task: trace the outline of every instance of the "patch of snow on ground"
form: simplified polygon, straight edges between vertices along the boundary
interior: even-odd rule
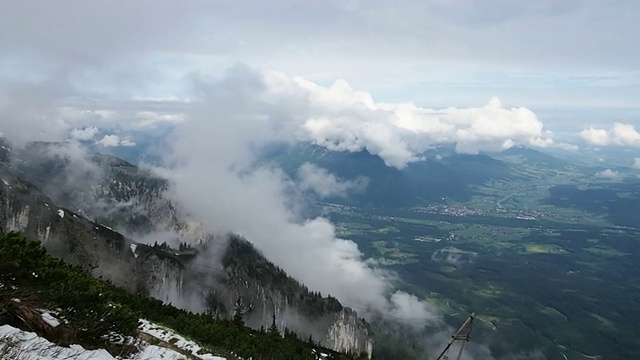
[[[60,321],[49,312],[45,310],[40,310],[42,311],[41,316],[44,321],[48,324],[53,327],[56,327],[60,325]]]
[[[60,209],[58,211],[58,215],[62,218],[64,218],[65,213],[64,210]]]
[[[130,248],[135,258],[136,257],[137,259],[138,255],[137,252],[136,254],[137,244],[132,244],[131,243]]]
[[[5,184],[3,185],[9,186],[9,184],[6,180],[2,179],[2,182]]]
[[[139,327],[140,331],[147,334],[174,345],[175,346],[190,353],[196,357],[203,360],[225,360],[224,358],[212,355],[213,354],[197,354],[202,348],[194,342],[186,339],[172,330],[149,322],[148,320],[141,319],[141,326]]]
[[[65,359],[84,360],[113,360],[113,357],[105,350],[87,350],[78,345],[72,345],[69,347],[61,347],[54,344],[32,332],[28,332],[3,324],[0,328],[0,351],[5,352],[9,359],[40,360]]]
[[[79,345],[72,345],[69,347],[64,347],[58,346],[41,337],[34,333],[21,330],[8,325],[2,325],[0,328],[0,353],[4,353],[8,359],[37,360],[71,359],[76,360],[115,360],[119,359],[124,360],[184,360],[185,356],[173,350],[153,345],[143,344],[139,352],[127,358],[115,358],[104,349],[94,350],[87,350]],[[224,360],[223,358],[215,357],[207,358],[196,356],[204,360]]]

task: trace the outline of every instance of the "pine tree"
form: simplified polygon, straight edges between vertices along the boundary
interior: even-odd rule
[[[234,324],[240,327],[244,326],[244,322],[243,315],[244,317],[245,308],[243,305],[242,299],[240,298],[239,297],[234,306],[234,313],[233,320],[232,320]]]
[[[272,323],[268,330],[269,334],[279,336],[279,330],[276,324],[276,316],[277,315],[273,314],[272,321]]]

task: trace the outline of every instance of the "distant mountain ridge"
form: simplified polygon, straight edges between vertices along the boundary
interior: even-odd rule
[[[424,154],[425,160],[409,163],[403,170],[387,166],[380,158],[365,151],[355,152],[337,152],[318,146],[309,144],[280,145],[267,148],[260,160],[263,163],[274,163],[285,171],[290,177],[295,178],[298,167],[308,162],[323,168],[342,179],[351,180],[362,175],[370,180],[364,192],[351,194],[348,199],[334,197],[333,201],[363,206],[388,207],[405,207],[434,202],[442,202],[444,197],[458,201],[468,201],[474,193],[470,186],[482,184],[490,179],[507,179],[513,176],[509,164],[485,154],[472,155],[456,153],[444,147]]]

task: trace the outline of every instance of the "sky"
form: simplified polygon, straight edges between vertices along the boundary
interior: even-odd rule
[[[498,152],[517,145],[571,152],[588,147],[619,147],[637,151],[640,146],[640,46],[640,2],[633,0],[450,0],[394,1],[370,0],[284,1],[72,0],[47,1],[0,0],[0,131],[17,143],[33,140],[82,140],[103,148],[130,147],[175,128],[162,155],[173,163],[173,196],[204,221],[210,231],[239,231],[253,241],[268,257],[313,288],[339,295],[348,302],[369,305],[401,315],[419,308],[426,320],[438,318],[428,306],[406,293],[389,293],[393,277],[363,257],[353,242],[336,238],[334,226],[323,218],[299,219],[297,198],[306,191],[345,196],[366,186],[366,179],[339,179],[323,169],[306,164],[298,170],[298,179],[287,179],[278,168],[249,169],[256,147],[276,141],[293,142],[308,141],[335,151],[367,151],[381,158],[387,166],[402,169],[412,162],[422,161],[425,150],[441,144],[455,143],[458,153]],[[308,272],[308,264],[319,252],[332,261]],[[299,257],[286,256],[286,249],[294,248]],[[617,173],[604,171],[600,176],[611,179]],[[356,283],[369,290],[357,293]],[[636,158],[628,167],[640,168]],[[326,282],[341,277],[345,282]],[[336,268],[350,276],[335,274]]]
[[[59,118],[55,126],[65,127],[69,114],[53,114],[52,108],[68,105],[100,112],[92,115],[95,120],[110,111],[126,111],[129,117],[180,116],[174,113],[152,113],[158,107],[179,113],[182,102],[192,98],[193,78],[201,76],[221,77],[231,68],[241,63],[260,72],[278,72],[328,88],[338,80],[344,80],[353,90],[368,92],[376,103],[411,103],[429,109],[481,107],[497,96],[506,108],[525,107],[535,112],[548,129],[582,139],[578,131],[592,127],[607,129],[615,122],[639,125],[640,109],[636,101],[640,96],[640,51],[634,42],[640,35],[640,3],[632,0],[561,0],[521,1],[514,0],[346,1],[189,1],[100,1],[62,0],[57,2],[2,0],[0,6],[0,107],[6,114],[27,106],[32,117],[40,110]],[[147,123],[159,120],[144,118]],[[115,144],[107,138],[105,145]]]

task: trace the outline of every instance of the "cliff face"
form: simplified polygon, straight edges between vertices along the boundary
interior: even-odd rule
[[[231,317],[238,311],[242,312],[245,323],[254,328],[269,327],[275,314],[279,329],[293,330],[301,338],[310,338],[334,350],[372,353],[372,335],[367,324],[353,311],[342,306],[336,299],[323,297],[310,291],[267,260],[245,240],[234,237],[216,237],[206,234],[197,222],[189,220],[164,194],[169,185],[166,181],[116,158],[99,156],[74,158],[63,148],[49,149],[54,145],[38,144],[12,159],[5,152],[0,160],[0,228],[5,231],[22,231],[30,237],[40,239],[51,253],[71,263],[83,266],[97,276],[102,276],[131,291],[141,292],[192,311],[208,312],[221,317]],[[132,237],[145,236],[148,241],[154,242],[154,234],[158,234],[158,242],[168,241],[191,244],[187,250],[140,244],[101,224],[125,231]]]
[[[0,167],[0,176],[2,180],[0,187],[0,228],[4,231],[19,231],[25,233],[28,237],[39,239],[51,254],[61,258],[67,262],[84,267],[95,275],[108,277],[121,286],[131,290],[135,290],[136,284],[134,273],[134,258],[131,253],[127,251],[125,238],[120,234],[80,216],[66,209],[56,206],[53,201],[30,184],[10,175],[4,167]]]

